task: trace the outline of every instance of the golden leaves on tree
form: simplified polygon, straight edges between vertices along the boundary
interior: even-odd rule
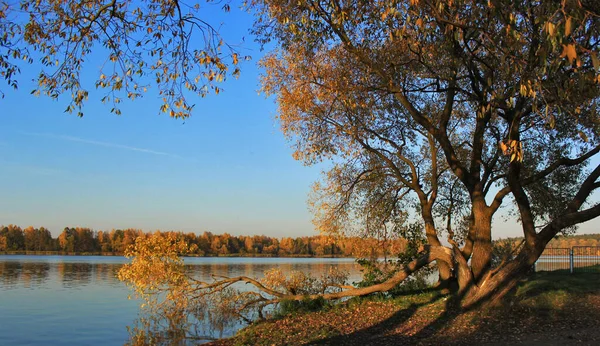
[[[500,141],[498,144],[503,154],[510,157],[510,162],[516,161],[517,162],[523,162],[523,155],[522,142],[515,140],[508,140],[506,141]]]
[[[16,78],[23,60],[29,64],[38,63],[42,65],[33,94],[56,98],[64,94],[72,96],[66,112],[76,112],[80,116],[89,91],[83,81],[89,67],[99,65],[90,62],[93,53],[94,58],[101,56],[99,76],[94,83],[95,88],[105,91],[101,102],[112,104],[111,113],[120,114],[120,103],[125,99],[134,100],[141,97],[154,87],[162,102],[160,111],[176,118],[184,118],[190,115],[195,105],[188,100],[190,95],[205,96],[212,91],[218,94],[222,89],[216,85],[230,75],[235,77],[239,76],[239,57],[234,48],[223,41],[217,30],[201,17],[200,6],[187,6],[182,1],[150,0],[133,1],[99,0],[83,2],[71,2],[64,0],[41,0],[36,2],[24,1],[18,9],[15,4],[3,3],[0,8],[0,47],[9,54],[0,54],[0,73],[12,87],[17,88]],[[228,13],[230,6],[224,5],[223,10]]]
[[[568,62],[572,64],[577,59],[577,55],[576,51],[575,46],[574,44],[565,44],[564,43],[562,52],[560,56],[562,58],[567,58]],[[581,62],[577,63],[580,64],[580,63]]]

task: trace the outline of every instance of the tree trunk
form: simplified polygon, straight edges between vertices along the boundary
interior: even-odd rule
[[[523,263],[511,263],[492,277],[485,280],[478,286],[473,286],[463,298],[461,304],[463,308],[468,309],[497,304],[524,278],[529,268],[531,268]]]
[[[479,282],[484,277],[491,267],[492,252],[491,231],[491,217],[489,209],[482,198],[477,198],[473,200],[472,212],[473,216],[473,226],[475,236],[473,242],[473,248],[471,262],[471,266],[475,282]]]
[[[432,210],[433,203],[425,200],[427,199],[421,198],[421,215],[424,221],[427,243],[432,246],[437,247],[442,246],[437,234],[437,230],[435,226]],[[452,262],[445,262],[441,260],[437,260],[436,263],[438,267],[439,279],[437,286],[439,288],[448,288],[453,275],[452,274]]]
[[[436,263],[438,268],[439,276],[439,280],[437,284],[437,288],[448,288],[452,279],[452,270],[450,264],[441,260],[437,260]],[[433,246],[442,246],[437,236],[437,232],[432,222],[428,222],[426,221],[425,225],[426,231],[426,235],[428,243]]]
[[[538,240],[535,247],[524,246],[516,257],[516,258],[506,264],[494,272],[488,274],[479,282],[474,287],[464,298],[461,305],[465,308],[470,308],[482,305],[491,305],[499,303],[522,279],[526,277],[534,264],[540,256],[544,249],[546,244]]]

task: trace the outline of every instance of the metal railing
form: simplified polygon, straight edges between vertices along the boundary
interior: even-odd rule
[[[571,272],[575,271],[582,272],[600,272],[600,246],[574,246],[572,249],[572,268]]]
[[[600,246],[574,246],[571,248],[546,248],[538,260],[535,264],[535,271],[567,271],[571,273],[578,272],[600,272]]]

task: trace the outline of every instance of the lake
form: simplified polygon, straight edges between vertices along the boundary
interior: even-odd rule
[[[29,256],[5,255],[0,257],[0,345],[122,345],[129,337],[126,327],[134,322],[138,315],[138,301],[126,299],[130,290],[115,277],[116,272],[128,260],[123,257],[95,256]],[[265,270],[277,267],[283,271],[300,270],[319,276],[333,266],[350,273],[350,282],[360,280],[359,266],[351,259],[305,258],[216,258],[189,258],[185,260],[197,278],[210,281],[210,275],[240,276],[262,277]],[[236,331],[228,330],[223,336],[229,336]]]

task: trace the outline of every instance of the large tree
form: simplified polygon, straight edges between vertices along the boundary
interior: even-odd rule
[[[127,253],[135,259],[121,270],[120,276],[154,307],[166,309],[169,322],[186,314],[188,320],[210,319],[217,314],[213,308],[223,307],[227,316],[258,317],[263,307],[284,301],[311,298],[335,299],[391,290],[412,274],[436,261],[442,284],[455,288],[455,298],[465,308],[499,299],[527,273],[552,238],[600,215],[600,206],[592,196],[600,185],[598,100],[600,93],[598,46],[600,29],[598,5],[594,1],[424,0],[397,1],[347,0],[310,1],[254,0],[253,5],[258,14],[255,32],[261,41],[277,47],[263,59],[263,91],[276,97],[282,130],[294,145],[296,158],[307,164],[330,160],[332,167],[315,187],[312,204],[318,229],[332,233],[363,232],[386,236],[391,230],[412,237],[420,231],[427,243],[413,260],[406,261],[389,280],[359,288],[345,286],[343,274],[334,273],[319,280],[297,273],[286,279],[280,272],[270,272],[261,280],[242,276],[203,282],[187,276],[177,254],[188,249],[180,240],[157,236],[140,240]],[[522,225],[523,241],[502,260],[493,259],[492,225],[502,206]],[[177,299],[161,303],[152,300],[164,292]],[[231,290],[239,282],[247,284],[242,291]]]
[[[598,106],[600,76],[598,59],[599,17],[593,2],[578,1],[426,0],[396,1],[307,1],[257,0],[259,15],[255,32],[266,42],[274,42],[278,47],[261,62],[264,68],[263,89],[276,97],[282,130],[293,142],[296,158],[308,164],[331,159],[333,167],[316,187],[315,220],[321,231],[335,232],[393,226],[401,228],[412,222],[422,225],[428,245],[421,256],[381,286],[371,288],[372,292],[388,288],[435,259],[443,282],[457,281],[463,307],[502,297],[530,269],[553,236],[600,215],[600,207],[591,196],[600,185],[600,168],[596,156],[600,149]],[[502,206],[511,207],[522,228],[524,240],[507,261],[492,269],[492,222]]]
[[[312,202],[316,225],[323,231],[333,233],[360,231],[385,236],[396,231],[418,240],[421,231],[427,243],[413,260],[406,260],[388,280],[365,287],[346,287],[344,274],[332,273],[319,279],[295,272],[288,279],[279,272],[270,272],[261,280],[243,276],[203,282],[188,276],[178,254],[188,249],[180,239],[157,236],[138,240],[127,254],[136,258],[119,272],[123,279],[164,319],[152,320],[151,326],[178,321],[216,320],[259,317],[264,307],[288,300],[335,299],[391,290],[421,269],[437,261],[442,284],[455,288],[455,299],[465,308],[499,299],[527,273],[553,237],[600,215],[600,206],[592,196],[600,184],[598,99],[600,94],[598,71],[598,12],[593,1],[448,1],[306,1],[258,0],[253,3],[258,13],[256,32],[265,44],[272,41],[277,48],[264,59],[263,90],[277,98],[281,128],[294,145],[296,158],[307,164],[328,160],[333,166],[316,186]],[[493,259],[492,224],[504,205],[520,223],[524,240],[501,260]],[[154,301],[159,291],[175,298],[162,302]],[[236,283],[246,283],[243,290],[234,290]]]

